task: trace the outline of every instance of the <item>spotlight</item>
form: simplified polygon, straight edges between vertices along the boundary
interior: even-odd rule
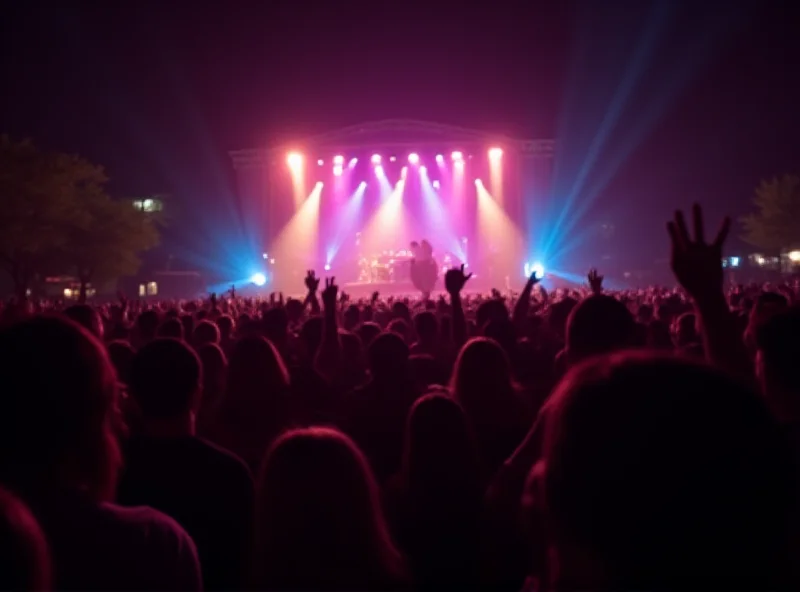
[[[330,264],[326,263],[324,266],[324,270],[326,271],[330,271],[331,267]]]
[[[375,167],[375,171],[376,175],[380,176],[384,176],[384,170],[382,166],[380,165],[379,165]]]
[[[262,273],[256,273],[250,278],[252,283],[256,285],[257,286],[261,286],[265,285],[266,281],[266,276]]]
[[[359,186],[362,190],[366,188],[367,187],[367,183],[366,181],[362,181]]]
[[[373,165],[379,165],[381,162],[381,155],[377,154],[373,154],[371,158],[371,161]]]
[[[545,271],[544,267],[541,262],[536,262],[532,264],[526,262],[524,265],[524,271],[525,277],[529,277],[534,273],[538,279],[544,277]]]
[[[498,147],[494,147],[489,150],[488,153],[490,159],[495,160],[499,159],[502,157],[503,151],[502,149]]]
[[[436,189],[440,189],[440,184],[439,180],[434,180],[432,183],[433,188]]]
[[[419,155],[416,153],[413,153],[409,154],[408,159],[409,163],[414,165],[418,163],[419,161]]]
[[[270,264],[273,265],[274,265],[276,260],[274,259],[276,258],[271,258],[269,261]]]
[[[425,166],[421,166],[419,170],[420,172],[420,174],[425,175],[427,174],[427,169]]]
[[[407,177],[408,168],[405,165],[401,170],[401,178],[404,179]]]
[[[463,153],[459,151],[453,151],[451,155],[451,159],[454,161],[463,161]]]
[[[395,162],[396,160],[396,156],[390,156],[390,162]]]
[[[287,163],[291,169],[296,169],[303,165],[302,164],[302,156],[298,153],[290,153],[287,157]]]
[[[323,159],[318,159],[317,162],[318,166],[323,166],[324,164],[324,163]]]
[[[476,186],[482,186],[482,181],[479,179],[475,179],[475,181],[474,181]]]
[[[337,165],[333,167],[333,172],[336,177],[341,176],[343,172],[343,169],[341,165]]]
[[[435,157],[437,164],[441,165],[444,161],[444,157],[442,154],[439,154]]]
[[[262,254],[262,258],[264,259],[268,259],[268,255],[266,252]]]
[[[349,168],[354,168],[358,161],[358,159],[354,157],[349,162]]]
[[[323,183],[324,182],[320,181],[316,183],[315,188],[315,189],[320,190],[323,188]]]
[[[334,165],[338,165],[339,166],[343,165],[344,161],[344,156],[340,155],[338,155],[334,157],[333,161]]]

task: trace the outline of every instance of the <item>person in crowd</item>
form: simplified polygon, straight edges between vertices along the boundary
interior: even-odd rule
[[[533,411],[513,381],[509,361],[504,351],[495,341],[483,337],[470,340],[461,350],[454,366],[451,384],[452,394],[463,408],[476,439],[481,458],[490,472],[494,472],[514,451],[525,436],[533,419]]]
[[[263,590],[398,590],[408,585],[403,559],[391,540],[380,504],[378,487],[366,460],[354,443],[342,433],[328,428],[314,427],[286,432],[276,440],[266,456],[258,481],[256,531],[256,548],[253,561],[253,587]]]
[[[528,502],[550,550],[543,587],[554,589],[673,589],[699,585],[710,587],[744,586],[751,589],[781,589],[790,584],[789,528],[797,501],[797,489],[791,470],[791,454],[766,406],[753,391],[722,373],[685,359],[642,353],[622,353],[580,364],[566,376],[544,408],[542,458],[532,471],[527,488]]]
[[[50,544],[55,589],[110,590],[202,590],[199,561],[193,540],[174,520],[149,507],[123,508],[112,503],[122,459],[117,439],[122,430],[115,372],[101,343],[85,329],[64,318],[37,316],[0,330],[0,380],[4,410],[0,418],[0,484],[17,493],[33,512]]]
[[[268,447],[279,434],[293,423],[293,402],[289,395],[290,383],[288,371],[279,353],[269,341],[259,336],[249,336],[237,341],[229,358],[227,389],[214,425],[209,432],[209,437],[244,460],[252,472],[256,472]]]
[[[118,491],[118,502],[127,506],[147,505],[168,514],[186,529],[197,545],[206,590],[234,590],[243,587],[250,550],[254,487],[250,471],[242,460],[226,450],[196,436],[196,421],[201,399],[202,376],[200,359],[190,347],[178,339],[158,338],[138,351],[133,361],[130,391],[141,412],[142,423],[140,433],[134,434],[125,450],[125,465]]]
[[[51,589],[51,565],[47,541],[37,521],[25,504],[10,492],[0,486],[0,590],[28,592],[45,592]]]
[[[407,415],[417,395],[410,372],[408,347],[400,336],[394,333],[388,332],[379,335],[368,348],[368,361],[371,377],[368,383],[354,391],[349,398],[346,422],[346,431],[365,453],[380,483],[384,482],[399,469],[402,453],[402,439]]]
[[[211,344],[211,343],[219,345],[221,338],[219,329],[214,321],[208,320],[201,320],[196,326],[192,338],[192,342],[194,346],[199,348],[206,344]]]
[[[157,330],[156,337],[171,338],[180,340],[184,340],[184,326],[180,319],[176,317],[169,317],[160,324]]]
[[[207,344],[196,349],[201,364],[203,385],[200,407],[197,419],[197,430],[199,435],[204,436],[212,427],[221,407],[226,387],[228,368],[227,358],[220,346],[213,344]]]
[[[104,336],[104,328],[102,320],[96,309],[87,304],[75,304],[66,308],[64,311],[65,316],[84,328],[97,338],[102,340]]]
[[[387,505],[396,540],[407,556],[416,587],[423,590],[472,589],[481,581],[481,528],[485,475],[480,465],[475,444],[464,412],[453,398],[442,394],[429,394],[419,399],[410,410],[404,441],[404,455],[401,469],[390,482],[387,489]]]

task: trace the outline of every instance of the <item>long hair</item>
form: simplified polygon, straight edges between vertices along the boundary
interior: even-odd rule
[[[265,589],[376,589],[392,587],[401,581],[403,572],[401,557],[391,541],[378,498],[378,488],[365,457],[348,437],[334,429],[314,427],[286,432],[275,441],[266,456],[260,474],[257,498],[257,552],[254,563],[255,586]]]
[[[453,496],[481,495],[481,474],[474,439],[463,409],[450,397],[439,393],[425,395],[416,402],[410,411],[406,428],[402,469],[403,485],[411,499],[433,501],[453,501]]]
[[[234,347],[229,359],[227,387],[223,407],[227,413],[251,415],[257,408],[262,408],[271,399],[285,396],[289,387],[289,373],[279,352],[267,339],[259,336],[248,336],[239,340]]]
[[[10,326],[0,331],[0,379],[3,408],[0,414],[0,481],[22,494],[24,498],[45,496],[56,490],[85,491],[97,500],[112,500],[118,471],[122,462],[117,436],[124,427],[119,407],[116,374],[101,343],[85,329],[68,319],[52,316],[38,316]]]

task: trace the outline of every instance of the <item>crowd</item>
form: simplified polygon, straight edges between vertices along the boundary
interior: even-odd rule
[[[724,286],[721,254],[729,221],[713,241],[705,240],[701,209],[695,206],[691,233],[680,211],[668,225],[677,288],[608,292],[599,273],[589,272],[586,289],[547,292],[533,275],[518,295],[466,296],[469,275],[457,267],[444,276],[446,295],[437,299],[349,299],[332,280],[306,275],[306,299],[215,297],[202,301],[57,305],[10,303],[0,312],[0,589],[163,590],[640,590],[695,586],[796,589],[800,568],[797,478],[800,474],[800,315],[797,286]]]

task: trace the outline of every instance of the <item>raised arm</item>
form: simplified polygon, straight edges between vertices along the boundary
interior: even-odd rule
[[[529,277],[524,287],[515,304],[512,316],[512,320],[515,326],[519,329],[523,327],[528,315],[530,307],[530,300],[533,287],[541,280],[534,271]]]
[[[315,368],[318,373],[330,381],[335,379],[341,366],[341,346],[339,338],[337,320],[337,302],[338,288],[335,283],[335,278],[328,278],[325,283],[325,288],[322,294],[323,306],[323,332],[321,344],[315,360]]]
[[[445,275],[445,287],[450,297],[452,312],[452,336],[453,344],[456,348],[460,348],[466,341],[467,337],[467,325],[460,294],[468,280],[472,277],[472,273],[464,274],[464,264],[459,268],[453,268],[447,271]]]
[[[734,318],[730,310],[723,291],[722,247],[730,228],[730,218],[725,218],[714,240],[710,244],[705,241],[702,209],[696,203],[693,207],[693,240],[689,235],[683,213],[676,210],[673,221],[668,222],[667,226],[672,245],[671,256],[671,267],[679,283],[692,298],[702,325],[702,332],[706,358],[713,364],[749,381],[753,379],[752,363],[742,339],[737,330]]]

